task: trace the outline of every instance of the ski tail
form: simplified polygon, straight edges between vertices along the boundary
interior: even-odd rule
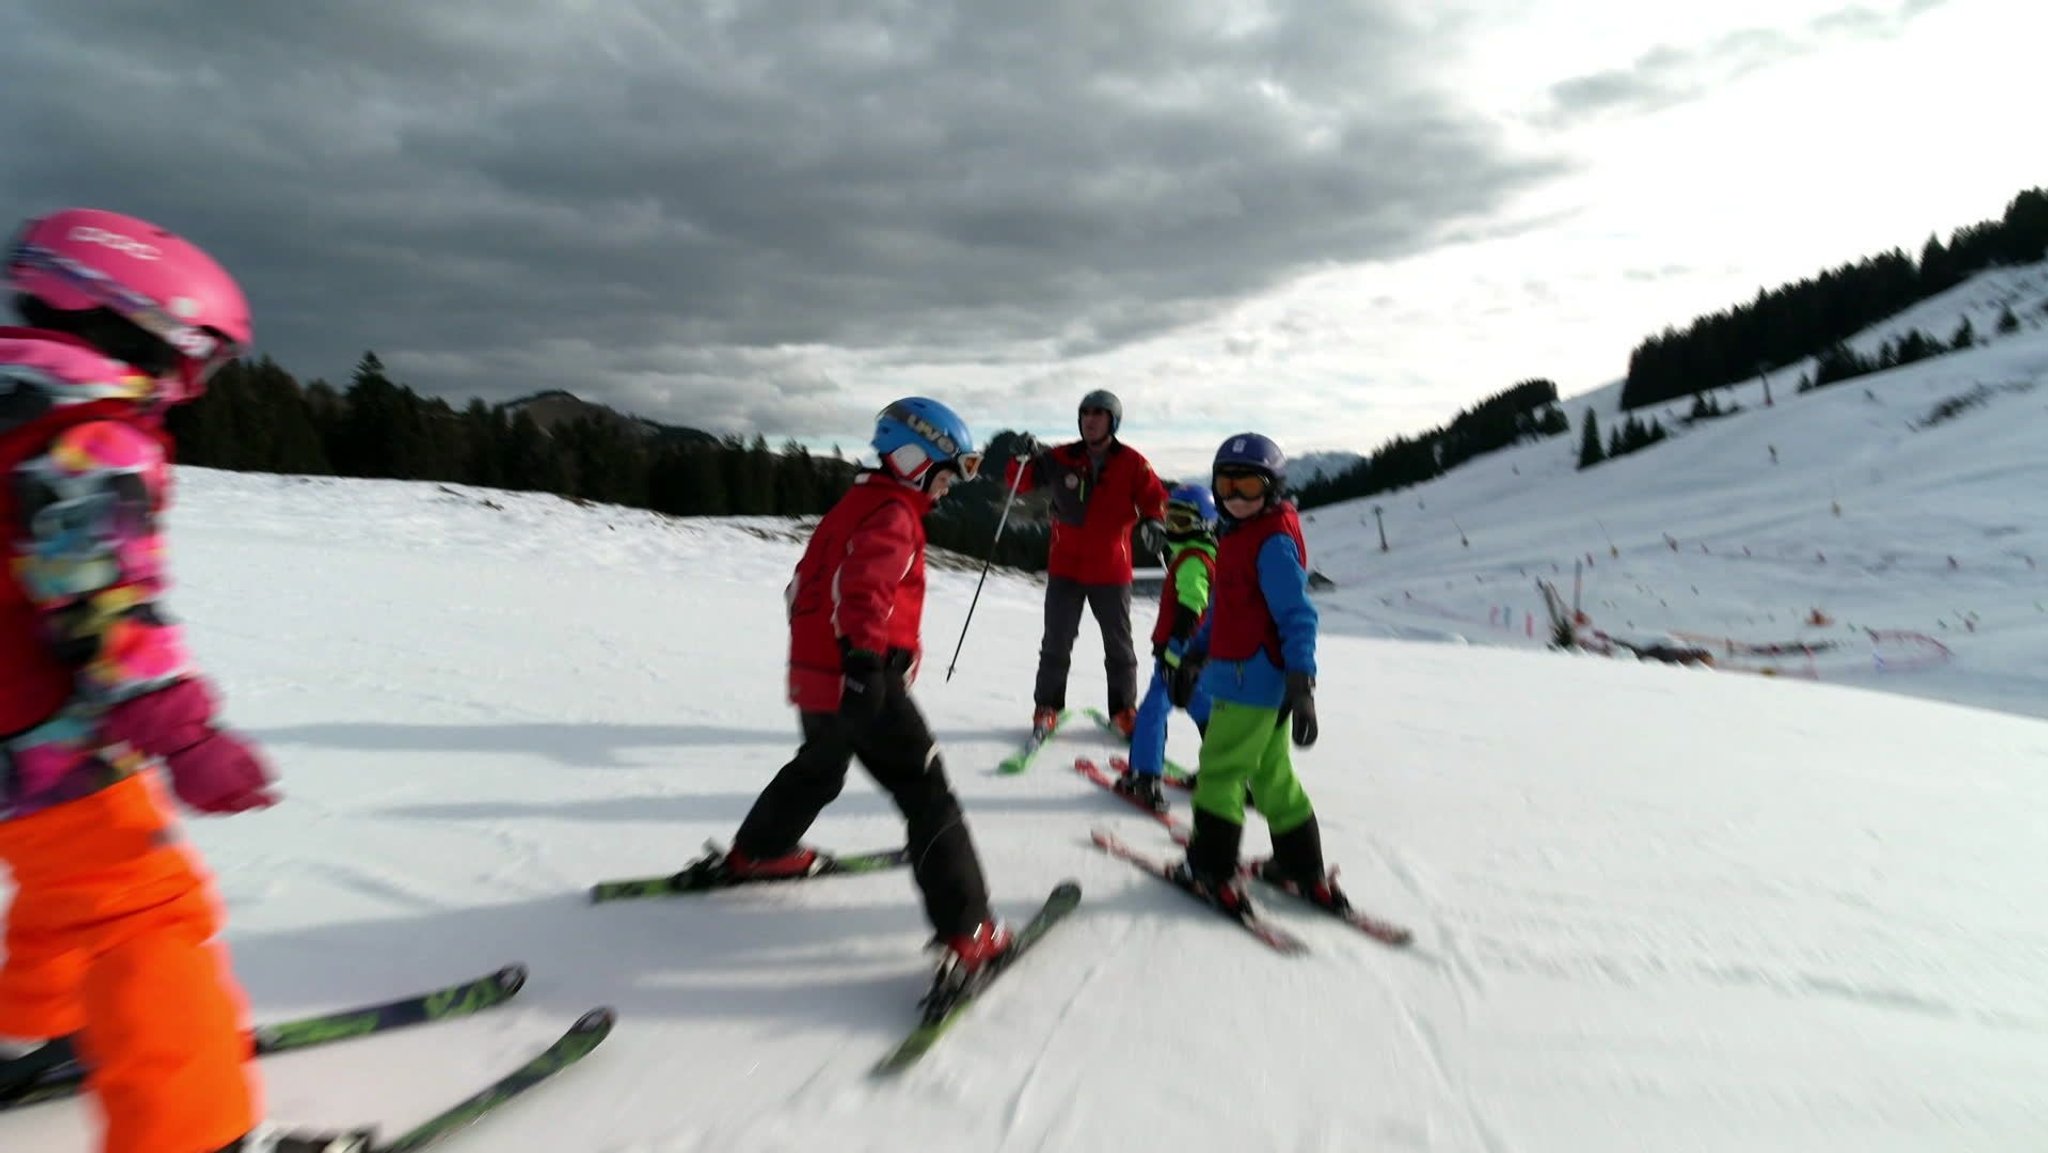
[[[260,1055],[279,1053],[473,1014],[508,1001],[523,988],[529,973],[524,965],[513,963],[484,978],[356,1010],[256,1027],[252,1034],[253,1050]]]
[[[590,1054],[611,1033],[616,1021],[616,1012],[607,1006],[589,1010],[546,1050],[483,1089],[391,1140],[374,1146],[371,1153],[417,1153],[474,1124],[522,1094],[558,1075]]]

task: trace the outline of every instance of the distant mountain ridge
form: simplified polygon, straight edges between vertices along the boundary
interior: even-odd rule
[[[1288,466],[1289,484],[1296,487],[1310,482],[1340,475],[1365,459],[1363,454],[1345,450],[1333,450],[1304,453],[1290,458]]]
[[[602,404],[585,400],[566,390],[550,389],[507,402],[504,407],[509,415],[527,414],[542,430],[551,432],[556,426],[590,418],[622,424],[639,430],[656,440],[677,440],[689,442],[716,443],[721,439],[716,435],[693,427],[667,424],[623,412]]]

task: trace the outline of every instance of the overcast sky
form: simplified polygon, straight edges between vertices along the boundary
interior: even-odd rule
[[[1127,438],[1172,470],[1197,471],[1221,435],[1255,427],[1295,450],[1371,447],[1529,377],[1550,376],[1568,396],[1616,380],[1641,337],[1827,266],[1997,215],[2019,190],[2048,180],[2035,88],[2048,16],[2029,0],[1730,0],[1684,5],[1617,0],[1190,1],[1156,0],[715,0],[353,0],[349,3],[95,0],[0,8],[0,214],[11,219],[73,203],[133,212],[184,232],[221,257],[252,296],[261,347],[298,375],[342,381],[365,348],[423,393],[497,400],[555,386],[671,423],[857,445],[887,399],[920,392],[952,402],[984,437],[1002,426],[1068,433],[1080,394],[1101,385],[1123,395]]]

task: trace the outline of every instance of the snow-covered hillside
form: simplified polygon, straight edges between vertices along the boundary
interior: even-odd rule
[[[1590,407],[1605,429],[1615,426],[1619,384],[1563,402],[1575,433],[1482,458],[1424,486],[1314,511],[1309,539],[1319,567],[1340,586],[1326,597],[1330,627],[1358,634],[1539,646],[1546,641],[1537,579],[1553,581],[1569,599],[1577,579],[1592,627],[1624,639],[1669,639],[1709,650],[1724,667],[1825,680],[2048,717],[2048,513],[2048,312],[2048,263],[1990,271],[1850,340],[1865,355],[1913,327],[1945,338],[1968,316],[1981,346],[1802,394],[1794,389],[1807,364],[1774,373],[1770,406],[1755,379],[1722,390],[1742,411],[1684,428],[1685,402],[1654,407],[1675,440],[1578,472],[1576,427]],[[2022,321],[2017,333],[1996,334],[1996,318],[2008,305]],[[1381,552],[1373,508],[1378,506],[1390,548]]]
[[[1163,834],[1070,772],[1073,755],[1111,751],[1092,731],[1061,737],[1022,778],[990,771],[1022,734],[1040,623],[1037,585],[992,577],[951,683],[940,674],[973,592],[973,571],[934,573],[923,698],[1005,910],[1020,915],[1062,877],[1084,885],[1084,905],[905,1077],[883,1084],[867,1073],[908,1024],[928,974],[921,917],[903,872],[659,903],[592,907],[583,894],[594,879],[672,869],[731,828],[795,742],[782,694],[782,585],[799,548],[771,523],[711,524],[426,485],[183,472],[174,526],[179,608],[239,723],[270,749],[287,781],[288,803],[267,812],[190,824],[231,906],[233,951],[259,1017],[346,1005],[525,960],[535,976],[514,1005],[474,1019],[266,1061],[272,1113],[294,1121],[408,1123],[517,1061],[592,1004],[620,1008],[618,1033],[585,1063],[446,1147],[495,1153],[880,1150],[1392,1150],[1601,1153],[1643,1150],[2027,1150],[2048,1138],[2048,942],[2038,836],[2048,818],[2048,725],[2030,719],[1806,683],[1355,635],[1391,627],[1376,597],[1401,597],[1385,566],[1408,564],[1413,593],[1451,609],[1598,542],[1566,512],[1614,508],[1626,584],[1593,584],[1593,599],[1671,597],[1699,540],[1746,583],[1710,603],[1781,620],[1814,599],[1798,555],[1821,526],[1832,574],[1856,561],[1867,576],[1827,607],[1863,624],[1919,621],[1935,589],[2009,587],[1976,574],[2003,550],[2037,548],[2039,519],[2014,506],[2007,535],[1973,502],[1974,535],[1935,515],[1940,495],[2017,464],[2035,394],[2013,396],[1928,433],[1905,422],[1965,376],[1781,401],[1610,471],[1571,475],[1559,448],[1481,463],[1426,499],[1429,515],[1459,512],[1474,548],[1444,539],[1410,494],[1389,502],[1396,551],[1382,559],[1336,511],[1317,516],[1318,555],[1343,584],[1327,601],[1321,744],[1297,758],[1351,893],[1418,936],[1400,953],[1267,897],[1270,913],[1310,940],[1310,955],[1286,959],[1086,842],[1094,824],[1165,851]],[[1769,498],[1745,422],[1782,421],[1780,480],[1822,455],[1827,420],[1867,410],[1884,459],[1836,463]],[[825,846],[884,847],[901,831],[881,794],[858,779],[813,832]],[[86,1150],[90,1114],[71,1103],[0,1116],[8,1151]],[[2025,676],[2019,621],[1986,617],[1986,648],[1958,644],[1954,669]],[[1711,491],[1665,478],[1677,461],[1749,495],[1718,511]],[[1099,647],[1082,637],[1072,701],[1100,700]],[[1974,356],[1987,380],[2022,369],[2017,341]],[[1843,481],[1843,518],[1809,508],[1827,477]],[[1940,535],[1876,567],[1906,529]],[[1974,541],[1960,576],[1928,562]],[[1180,725],[1171,751],[1192,762],[1194,733]]]

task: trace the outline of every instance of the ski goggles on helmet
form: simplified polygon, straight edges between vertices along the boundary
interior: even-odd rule
[[[926,482],[930,476],[942,471],[955,472],[962,481],[970,481],[978,477],[984,454],[977,452],[961,453],[948,460],[933,460],[923,446],[905,443],[887,457],[898,475],[921,484]]]
[[[1169,503],[1166,508],[1165,523],[1169,531],[1182,533],[1195,531],[1207,526],[1199,509],[1191,505]]]
[[[1272,488],[1271,480],[1263,474],[1252,472],[1219,472],[1214,476],[1212,487],[1215,496],[1219,501],[1232,499],[1263,500]]]
[[[979,452],[968,452],[959,455],[949,461],[941,462],[940,467],[953,469],[958,472],[963,482],[977,479],[983,459],[983,454]]]

